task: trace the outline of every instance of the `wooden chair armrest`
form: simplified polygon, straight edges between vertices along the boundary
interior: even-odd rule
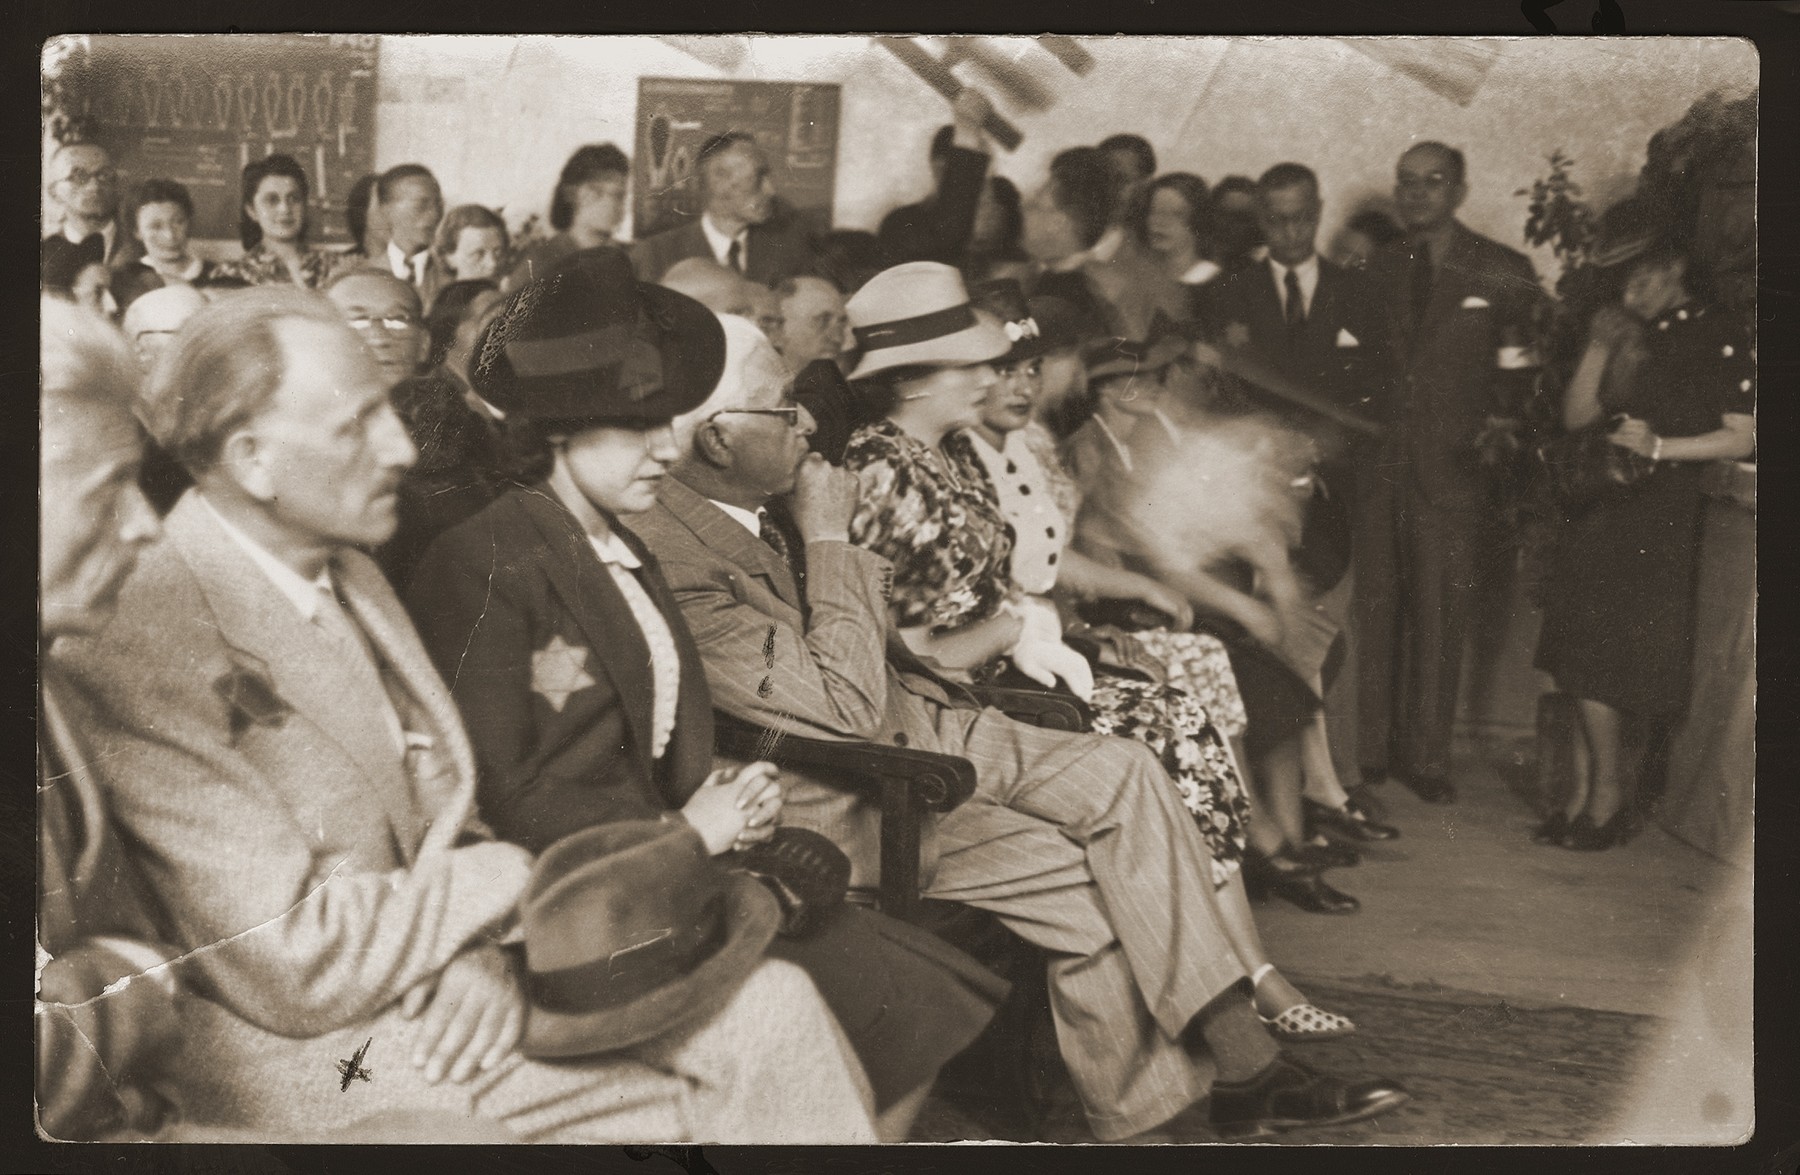
[[[986,706],[996,709],[1018,721],[1048,729],[1082,733],[1092,728],[1092,711],[1078,698],[1071,694],[1035,688],[1029,689],[982,684],[969,687],[971,692]]]
[[[948,812],[966,801],[976,789],[974,765],[960,757],[906,747],[868,742],[827,740],[775,731],[715,710],[715,752],[734,758],[769,761],[780,767],[818,775],[849,788],[870,791],[879,801],[881,816],[880,849],[880,909],[894,917],[911,918],[919,904],[921,828],[926,812]]]

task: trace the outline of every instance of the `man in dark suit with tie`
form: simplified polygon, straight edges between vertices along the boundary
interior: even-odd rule
[[[746,275],[751,280],[771,287],[787,277],[813,272],[816,264],[803,226],[778,199],[766,154],[747,131],[730,131],[707,140],[696,157],[695,174],[700,185],[703,213],[691,221],[637,242],[629,253],[640,280],[656,282],[677,262],[692,257],[710,259]]]
[[[72,273],[78,266],[73,257],[79,253],[82,263],[110,265],[125,243],[118,221],[119,203],[118,176],[107,150],[95,143],[66,143],[54,152],[47,167],[47,191],[52,201],[61,211],[61,228],[44,239],[42,250],[45,270],[60,268]]]
[[[1346,411],[1373,416],[1385,362],[1384,325],[1363,276],[1320,257],[1315,245],[1323,205],[1316,175],[1304,165],[1290,162],[1274,165],[1257,180],[1257,215],[1268,250],[1267,258],[1224,275],[1209,286],[1207,332],[1217,346],[1250,353],[1270,369]],[[1353,577],[1348,568],[1358,452],[1344,429],[1325,416],[1251,386],[1246,389],[1255,402],[1320,441],[1321,458],[1315,470],[1316,486],[1296,564],[1325,615],[1348,636]],[[1337,675],[1325,696],[1332,744],[1335,757],[1355,765],[1355,677],[1354,671]],[[1341,823],[1357,839],[1382,839],[1393,831],[1349,813],[1337,781],[1308,772],[1305,795],[1322,806],[1320,816]]]
[[[1394,350],[1395,370],[1388,412],[1392,426],[1375,461],[1365,467],[1357,528],[1360,751],[1365,780],[1395,774],[1428,802],[1451,801],[1450,754],[1469,608],[1475,585],[1475,540],[1487,497],[1471,447],[1487,417],[1500,412],[1506,352],[1524,341],[1541,291],[1528,258],[1463,226],[1454,216],[1467,193],[1463,154],[1441,143],[1423,142],[1406,151],[1398,162],[1395,199],[1406,236],[1379,251],[1367,271]]]

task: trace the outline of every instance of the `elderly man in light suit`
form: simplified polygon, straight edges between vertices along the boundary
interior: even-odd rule
[[[655,554],[698,646],[715,705],[751,721],[811,736],[896,743],[967,757],[979,772],[977,795],[926,832],[925,895],[987,908],[1050,955],[1049,975],[1061,1049],[1096,1136],[1107,1142],[1145,1135],[1211,1093],[1210,1122],[1221,1131],[1247,1135],[1369,1116],[1400,1104],[1406,1093],[1384,1081],[1348,1082],[1312,1073],[1282,1057],[1250,1008],[1245,974],[1218,919],[1204,844],[1156,759],[1143,745],[1109,737],[1040,730],[985,708],[906,654],[886,612],[892,565],[848,540],[857,494],[855,477],[807,451],[811,416],[793,401],[786,365],[750,323],[726,318],[736,362],[713,397],[674,424],[687,449],[651,510],[627,522]],[[875,813],[829,781],[791,778],[782,819],[831,835],[852,857],[855,881],[868,884],[878,857]],[[805,598],[760,511],[767,500],[790,491],[807,569]]]
[[[374,563],[357,548],[380,544],[395,526],[395,488],[416,455],[371,358],[329,303],[305,291],[270,288],[233,294],[190,320],[157,370],[146,400],[151,431],[197,480],[169,515],[104,631],[58,643],[89,764],[108,794],[124,843],[140,865],[164,936],[183,950],[182,975],[204,997],[185,1009],[178,1101],[190,1123],[251,1125],[282,1141],[329,1140],[343,1124],[383,1111],[435,1110],[498,1121],[525,1141],[872,1139],[865,1086],[810,982],[788,964],[762,963],[723,1012],[698,1028],[624,1053],[552,1065],[529,1060],[516,1050],[527,1011],[505,950],[532,862],[526,850],[494,840],[473,814],[474,762],[452,700]],[[365,1083],[341,1075],[352,1057],[372,1074]]]

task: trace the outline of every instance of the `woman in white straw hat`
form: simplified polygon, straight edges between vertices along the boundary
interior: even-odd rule
[[[1221,904],[1240,954],[1260,981],[1271,974],[1236,877],[1249,809],[1226,741],[1198,700],[1177,688],[1095,673],[1083,656],[1063,642],[1060,618],[1043,597],[1027,597],[1011,574],[1016,539],[964,430],[980,428],[989,396],[1000,396],[996,366],[1033,350],[1024,340],[1035,329],[973,307],[957,270],[936,263],[916,262],[890,268],[872,279],[846,306],[861,354],[851,376],[865,412],[882,416],[853,434],[844,462],[860,479],[860,501],[849,531],[852,541],[886,558],[894,567],[890,607],[908,647],[963,679],[990,679],[1009,665],[1049,687],[1060,681],[1095,708],[1095,731],[1133,738],[1154,750],[1208,843],[1215,886],[1228,888],[1230,900]],[[1277,977],[1258,1007],[1278,1036],[1292,1041],[1338,1037],[1355,1029],[1349,1019],[1313,1007],[1298,990]],[[1060,530],[1060,515],[1046,524]]]

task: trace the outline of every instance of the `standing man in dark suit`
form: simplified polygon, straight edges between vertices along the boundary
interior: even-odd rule
[[[1463,153],[1435,141],[1407,149],[1398,162],[1395,198],[1406,236],[1379,251],[1368,270],[1395,354],[1388,435],[1362,486],[1357,529],[1360,751],[1365,780],[1396,775],[1428,802],[1452,801],[1455,793],[1448,777],[1469,604],[1476,584],[1474,544],[1486,496],[1471,445],[1487,417],[1499,411],[1502,347],[1521,341],[1541,291],[1528,258],[1464,227],[1454,216],[1467,193]]]
[[[814,270],[814,259],[802,225],[778,201],[767,155],[748,132],[730,131],[707,140],[696,157],[695,170],[702,197],[702,214],[691,222],[639,241],[629,253],[640,280],[656,282],[677,262],[692,257],[712,259],[763,285],[773,286],[782,279]]]
[[[1385,328],[1363,275],[1323,259],[1315,249],[1323,203],[1316,174],[1302,164],[1287,162],[1268,169],[1256,183],[1257,216],[1267,247],[1267,257],[1223,276],[1210,286],[1208,329],[1216,345],[1246,351],[1283,376],[1350,412],[1372,416],[1385,356]],[[1321,414],[1265,394],[1251,384],[1249,392],[1257,401],[1318,441],[1321,453],[1296,566],[1323,615],[1350,640],[1353,577],[1349,562],[1356,475],[1350,436]],[[1357,839],[1386,839],[1394,830],[1372,823],[1349,807],[1335,774],[1320,763],[1307,770],[1305,796],[1322,806],[1315,815]],[[1331,742],[1353,752],[1356,729],[1356,672],[1339,673],[1324,694]]]

